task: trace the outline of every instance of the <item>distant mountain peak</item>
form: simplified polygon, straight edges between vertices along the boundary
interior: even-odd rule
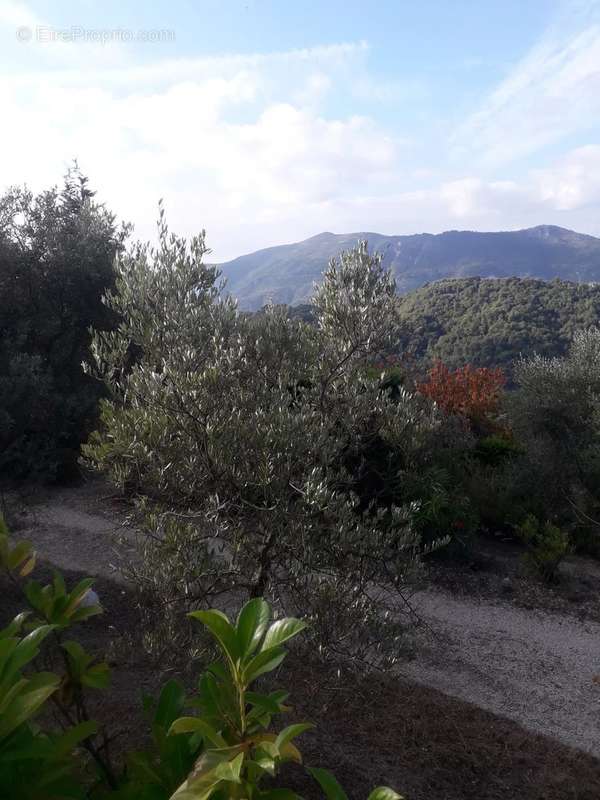
[[[523,233],[526,233],[532,236],[546,237],[557,236],[555,237],[574,236],[583,236],[583,234],[579,234],[569,229],[553,225],[539,225],[528,229],[524,229]]]
[[[569,229],[559,226],[547,224],[542,224],[526,229],[522,229],[525,231],[545,233],[576,233]]]
[[[332,232],[328,231],[324,231],[311,237],[307,240],[304,241],[306,241],[317,240],[323,238],[333,237],[337,235]]]
[[[422,234],[392,236],[369,232],[340,234],[324,231],[301,242],[271,247],[239,257],[219,266],[228,281],[228,290],[239,299],[241,308],[255,310],[269,301],[296,305],[307,302],[312,293],[314,282],[318,281],[331,258],[354,246],[358,239],[367,239],[370,250],[381,252],[384,264],[394,272],[399,293],[403,293],[440,279],[470,277],[529,277],[547,280],[558,278],[583,282],[600,282],[600,239],[554,225],[539,225],[534,227],[515,231],[485,232],[453,230],[438,234]]]

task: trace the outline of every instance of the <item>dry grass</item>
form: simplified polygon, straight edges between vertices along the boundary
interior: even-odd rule
[[[351,798],[366,798],[370,789],[381,782],[394,787],[410,800],[586,800],[600,799],[600,761],[548,738],[528,732],[515,723],[431,689],[389,677],[330,676],[327,680],[322,671],[296,665],[292,671],[297,716],[318,720],[318,734],[306,738],[304,751],[310,762],[332,768],[344,783]]]

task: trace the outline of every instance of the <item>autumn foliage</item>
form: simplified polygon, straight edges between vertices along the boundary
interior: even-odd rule
[[[478,368],[467,365],[452,371],[443,362],[438,361],[429,372],[426,379],[417,385],[420,393],[432,399],[445,413],[461,415],[473,423],[479,423],[488,418],[498,410],[501,393],[506,380],[502,369]]]

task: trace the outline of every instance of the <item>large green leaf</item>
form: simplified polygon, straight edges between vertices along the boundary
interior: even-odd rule
[[[15,617],[8,626],[1,630],[0,631],[0,639],[2,639],[15,636],[21,629],[29,614],[29,612],[22,612]]]
[[[19,577],[25,577],[31,573],[36,565],[37,557],[35,552],[32,552],[31,554],[22,564],[19,571]]]
[[[225,667],[222,662],[216,661],[209,664],[207,668],[207,672],[222,680],[223,681],[227,681],[231,678],[230,674]]]
[[[28,601],[32,608],[42,613],[44,608],[44,598],[42,588],[38,581],[31,580],[25,584],[24,591]]]
[[[40,643],[48,636],[55,626],[51,625],[41,625],[19,641],[5,665],[2,675],[3,680],[9,676],[14,674],[31,661],[38,655]]]
[[[388,787],[381,786],[374,789],[369,795],[368,800],[403,800],[403,796],[399,795],[395,791]]]
[[[153,722],[160,727],[167,731],[181,713],[185,704],[185,690],[182,684],[178,681],[172,679],[165,684],[161,690]]]
[[[146,782],[153,783],[158,785],[162,785],[162,779],[147,752],[133,752],[128,755],[127,760],[129,771],[137,778],[139,782]]]
[[[199,683],[199,693],[198,704],[202,709],[203,713],[213,717],[219,717],[224,709],[222,707],[224,704],[227,709],[233,708],[233,695],[228,695],[223,699],[223,693],[213,674],[206,672],[201,677]]]
[[[232,663],[236,663],[240,655],[240,651],[235,630],[229,621],[226,615],[216,609],[210,610],[203,610],[191,612],[189,616],[198,620],[208,628],[216,639]]]
[[[279,694],[275,695],[275,693],[268,695],[261,694],[253,692],[246,692],[246,698],[247,702],[257,707],[263,711],[272,714],[278,714],[285,710],[285,706],[282,705],[282,701]],[[283,693],[283,698],[287,697],[287,693]]]
[[[106,689],[110,684],[111,673],[109,665],[105,662],[101,662],[87,668],[81,678],[81,683],[89,688],[102,689]]]
[[[252,653],[265,633],[270,617],[270,608],[268,603],[260,598],[255,598],[246,603],[240,612],[237,622],[237,638],[241,656],[243,657]]]
[[[55,752],[55,756],[61,757],[70,754],[77,745],[84,740],[98,732],[98,724],[94,721],[90,720],[82,722],[67,730],[58,740],[54,746]]]
[[[319,784],[324,792],[328,800],[348,800],[346,794],[332,773],[326,769],[320,768],[307,767],[307,771],[312,775]]]
[[[267,650],[261,651],[249,662],[244,671],[244,679],[247,685],[261,675],[271,671],[281,664],[286,655],[285,649],[280,647],[274,647]]]
[[[280,645],[295,636],[307,627],[306,623],[300,620],[293,618],[284,618],[273,623],[269,628],[265,636],[261,649],[263,651]]]
[[[215,773],[219,779],[229,782],[239,783],[241,770],[245,756],[246,755],[242,752],[237,755],[236,757],[229,761],[224,762],[218,765],[215,769]]]
[[[215,746],[219,748],[227,747],[227,743],[223,738],[220,733],[213,728],[209,723],[197,717],[191,717],[181,717],[173,722],[169,730],[169,735],[185,733],[195,733],[200,734],[205,741],[209,741]]]
[[[70,666],[73,677],[77,680],[80,680],[92,658],[78,642],[70,640],[62,643],[62,648],[68,653]]]
[[[306,731],[314,728],[314,725],[310,723],[299,723],[290,725],[285,728],[278,734],[275,742],[277,747],[281,749],[288,743],[301,734]]]
[[[58,687],[60,682],[59,676],[49,673],[38,673],[29,680],[27,687],[14,699],[9,708],[5,710],[0,720],[0,739],[4,738],[22,724],[34,715]]]
[[[68,653],[70,665],[73,677],[83,685],[97,689],[103,689],[107,688],[110,682],[110,669],[107,663],[103,662],[92,664],[93,660],[93,656],[89,655],[79,643],[74,641],[67,641],[62,644],[63,649]]]
[[[73,612],[94,583],[92,578],[85,578],[80,581],[71,591],[68,596],[68,602],[64,612],[65,614],[69,615]]]
[[[20,639],[16,637],[8,637],[0,639],[0,681],[5,673],[5,669],[10,659],[12,654],[20,642]]]
[[[26,678],[21,678],[11,685],[7,691],[0,691],[0,715],[4,714],[6,709],[10,706],[16,696],[22,693],[30,681]]]
[[[7,565],[9,569],[14,570],[31,557],[33,548],[30,542],[26,541],[19,541],[12,549],[7,560]]]
[[[233,760],[221,759],[215,751],[210,751],[202,756],[197,763],[192,776],[183,783],[170,798],[170,800],[207,800],[216,788],[231,783],[239,784],[241,770],[244,760],[244,753],[239,753]],[[224,797],[230,797],[228,791]]]
[[[272,776],[275,776],[276,768],[276,759],[271,756],[262,749],[257,750],[251,763],[260,769]]]
[[[70,623],[80,622],[93,616],[104,613],[102,607],[98,604],[96,605],[77,607],[74,611],[69,613],[69,619]]]

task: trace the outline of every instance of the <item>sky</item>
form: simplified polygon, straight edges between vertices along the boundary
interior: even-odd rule
[[[158,202],[162,197],[171,229],[187,237],[205,229],[213,261],[223,261],[260,248],[303,239],[323,231],[403,234],[457,229],[504,230],[551,223],[600,236],[600,0],[176,0],[147,2],[103,0],[0,0],[0,190],[24,182],[36,192],[59,182],[75,158],[102,200],[122,219],[135,224],[135,238],[154,239]]]

